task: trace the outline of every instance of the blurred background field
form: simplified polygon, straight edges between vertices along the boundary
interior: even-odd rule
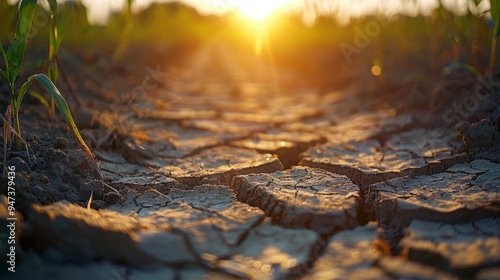
[[[240,53],[243,59],[264,59],[277,66],[292,69],[302,76],[300,84],[326,91],[355,86],[361,81],[365,86],[361,90],[389,93],[400,88],[402,84],[415,82],[432,87],[446,65],[457,62],[470,65],[483,74],[487,74],[492,35],[487,24],[489,1],[462,0],[458,1],[412,1],[408,0],[392,1],[328,1],[314,0],[292,1],[263,1],[261,7],[244,8],[248,1],[214,1],[148,3],[148,1],[130,1],[131,6],[127,9],[127,1],[76,1],[71,12],[70,24],[61,49],[62,54],[74,52],[81,54],[91,62],[96,53],[103,52],[116,59],[124,53],[137,56],[149,55],[152,50],[162,53],[165,61],[179,59],[199,47],[207,43],[223,44]],[[44,52],[48,45],[49,15],[40,4],[35,15],[28,53]],[[17,16],[17,1],[0,0],[1,19],[0,32],[0,42],[5,46],[12,40]],[[262,18],[252,18],[244,14],[250,9],[259,10],[269,6],[273,9]],[[68,2],[62,1],[61,12],[67,10]],[[33,61],[33,55],[27,57]]]

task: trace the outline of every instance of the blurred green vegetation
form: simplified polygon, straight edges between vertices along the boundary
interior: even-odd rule
[[[111,52],[123,43],[124,21],[128,20],[132,21],[128,45],[156,46],[166,48],[173,46],[198,46],[208,41],[215,41],[253,52],[257,29],[261,29],[260,33],[273,56],[275,62],[284,64],[311,63],[310,56],[316,56],[318,52],[332,56],[331,62],[346,63],[339,45],[345,43],[361,51],[351,54],[353,62],[359,57],[372,56],[368,60],[373,62],[373,57],[383,60],[390,59],[400,56],[424,58],[432,66],[438,68],[450,62],[463,62],[474,66],[482,73],[487,70],[487,63],[489,56],[492,36],[483,17],[469,12],[458,16],[441,6],[429,16],[395,16],[389,20],[375,16],[357,19],[344,26],[337,23],[333,17],[319,16],[313,26],[303,25],[302,14],[283,14],[270,19],[265,29],[258,28],[233,12],[222,17],[200,15],[195,9],[176,2],[152,5],[146,9],[129,17],[125,17],[120,13],[113,14],[105,26],[89,24],[84,6],[78,0],[73,8],[68,30],[62,48],[67,49],[77,49],[84,52],[93,52],[97,49]],[[6,46],[11,38],[16,18],[17,7],[8,5],[6,0],[0,0],[1,17],[0,32],[0,42]],[[38,7],[35,17],[30,45],[42,47],[47,45],[49,24],[44,10]],[[360,30],[365,33],[370,26],[372,31],[368,36],[368,44],[361,46],[356,45],[356,36]],[[381,30],[373,29],[378,24]]]

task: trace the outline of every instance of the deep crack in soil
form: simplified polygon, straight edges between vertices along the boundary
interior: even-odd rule
[[[31,155],[12,147],[7,164],[16,167],[16,208],[26,221],[20,229],[19,267],[14,279],[46,279],[50,276],[64,277],[84,273],[98,279],[206,279],[353,279],[370,278],[469,279],[481,275],[497,275],[500,264],[500,199],[500,125],[494,111],[475,112],[485,120],[459,124],[457,131],[433,118],[422,118],[428,113],[419,107],[400,112],[372,109],[386,97],[367,96],[364,92],[350,93],[348,89],[327,93],[294,84],[298,74],[275,68],[260,59],[248,60],[224,46],[211,43],[182,58],[169,77],[143,95],[131,97],[126,105],[114,101],[117,93],[97,89],[97,80],[82,73],[74,74],[80,79],[88,78],[87,90],[94,88],[83,101],[91,105],[77,120],[87,141],[93,148],[105,177],[104,183],[91,171],[64,125],[41,114],[37,104],[29,104],[21,117]],[[123,64],[130,76],[126,84],[140,83],[136,69]],[[130,92],[126,85],[117,85],[116,91]],[[498,89],[490,101],[498,103]],[[84,209],[92,194],[91,209]],[[111,68],[102,75],[113,75]]]

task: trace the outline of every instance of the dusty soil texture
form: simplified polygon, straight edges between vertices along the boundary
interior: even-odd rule
[[[7,149],[7,166],[15,166],[16,250],[16,274],[1,270],[0,279],[361,279],[500,279],[500,91],[497,85],[485,84],[469,74],[460,72],[445,77],[428,73],[427,84],[401,78],[401,72],[389,71],[384,81],[348,70],[336,74],[335,80],[357,80],[345,88],[318,89],[302,80],[300,71],[274,66],[261,57],[244,55],[215,43],[208,43],[176,58],[168,50],[130,51],[119,64],[110,64],[107,52],[84,57],[76,52],[63,54],[64,69],[76,69],[68,75],[80,101],[74,99],[67,84],[60,83],[61,90],[68,99],[81,132],[94,153],[104,178],[94,171],[59,115],[48,116],[46,109],[34,100],[27,99],[21,113],[23,136],[29,146],[28,153],[13,146]],[[2,265],[6,264],[8,228],[7,191],[3,187],[0,203],[0,258]],[[5,112],[9,97],[2,92],[0,109]],[[5,187],[8,179],[2,174],[1,185]],[[441,88],[438,82],[455,85]],[[396,63],[386,67],[404,67]]]

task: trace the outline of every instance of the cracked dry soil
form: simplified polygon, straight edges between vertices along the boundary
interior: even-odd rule
[[[139,80],[137,70],[121,65],[125,82],[114,89],[99,88],[99,77],[87,77],[90,71],[75,74],[77,80],[88,79],[82,91],[89,91],[89,108],[77,111],[77,119],[87,142],[91,145],[104,176],[104,181],[98,179],[61,122],[47,119],[35,109],[29,109],[21,116],[32,155],[13,149],[7,163],[16,167],[16,209],[24,221],[18,228],[18,240],[16,273],[1,275],[2,279],[493,279],[500,279],[500,122],[493,117],[499,112],[482,107],[476,113],[482,120],[469,120],[456,129],[420,107],[405,111],[376,109],[377,98],[354,88],[324,93],[296,84],[298,74],[274,69],[264,62],[245,60],[221,46],[207,44],[170,70],[168,79],[157,83],[157,87],[140,96],[127,96]],[[498,89],[486,103],[500,104]],[[0,250],[3,264],[7,249],[3,244]],[[3,196],[0,211],[7,206]],[[85,207],[91,194],[90,210]],[[2,223],[6,223],[6,213],[2,213]],[[111,75],[112,67],[102,75]]]

